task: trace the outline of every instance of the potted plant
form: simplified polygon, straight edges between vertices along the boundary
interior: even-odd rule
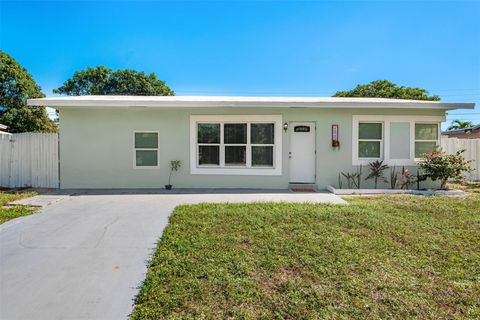
[[[174,160],[170,161],[170,172],[168,182],[168,184],[164,186],[166,190],[170,190],[172,189],[171,180],[172,174],[174,171],[178,171],[181,166],[181,161],[179,160]]]

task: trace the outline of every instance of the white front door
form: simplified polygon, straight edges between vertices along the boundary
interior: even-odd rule
[[[315,183],[315,132],[316,130],[314,122],[292,122],[289,124],[290,140],[289,158],[290,162],[290,183]]]

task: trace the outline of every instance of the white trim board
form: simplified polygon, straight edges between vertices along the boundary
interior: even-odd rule
[[[52,97],[26,100],[29,106],[45,106],[59,109],[72,107],[95,108],[175,108],[183,107],[188,108],[233,108],[237,107],[252,108],[266,107],[283,108],[301,107],[306,108],[366,108],[432,109],[441,110],[464,109],[471,109],[475,108],[475,103],[448,103],[436,101],[405,100],[401,99],[369,98],[334,97],[253,97],[231,96],[107,96],[80,96]]]

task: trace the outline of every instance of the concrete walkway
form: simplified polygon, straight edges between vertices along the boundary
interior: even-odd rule
[[[169,215],[177,205],[204,202],[240,202],[275,201],[326,203],[345,203],[336,195],[324,193],[306,193],[242,191],[192,192],[186,190],[173,193],[146,191],[123,190],[114,192],[99,191],[91,192],[76,191],[76,196],[64,196],[44,206],[37,214],[12,220],[0,226],[0,319],[8,320],[13,319],[99,319],[103,320],[127,318],[132,309],[133,300],[145,275],[148,259],[168,221]],[[28,200],[42,202],[42,196]]]

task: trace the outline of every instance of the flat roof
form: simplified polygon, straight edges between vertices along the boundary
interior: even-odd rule
[[[55,108],[84,107],[105,107],[109,108],[130,107],[160,108],[179,107],[195,108],[202,107],[278,107],[325,108],[391,108],[424,109],[473,109],[476,103],[456,103],[435,101],[371,98],[322,97],[263,97],[241,96],[118,96],[104,95],[102,96],[73,96],[51,97],[27,100],[28,105],[33,106],[43,106]]]

